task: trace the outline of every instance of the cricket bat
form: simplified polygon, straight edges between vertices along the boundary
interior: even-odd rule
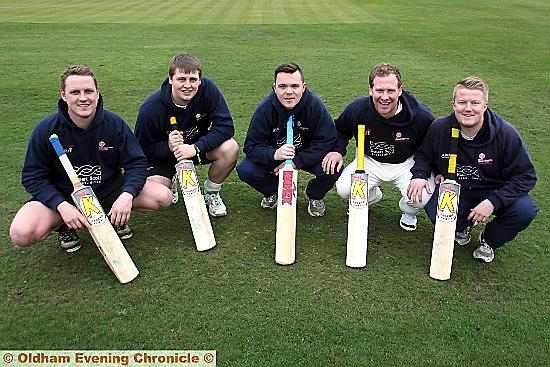
[[[287,159],[282,169],[279,170],[278,177],[279,178],[278,185],[276,238],[275,259],[276,263],[283,265],[289,265],[295,262],[295,247],[296,225],[297,184],[297,170],[293,168],[293,164],[291,159]],[[287,122],[287,127],[286,144],[293,144],[293,125],[292,116],[290,116]]]
[[[204,198],[201,191],[194,164],[192,160],[184,160],[179,162],[175,165],[176,173],[188,216],[196,247],[198,251],[205,251],[215,247],[216,242]],[[175,117],[171,117],[170,122],[174,129],[177,124]]]
[[[458,142],[460,131],[457,124],[451,127],[451,142],[448,169],[445,179],[439,186],[436,221],[435,226],[430,269],[429,276],[438,280],[446,280],[450,279],[453,258],[454,242],[456,228],[460,190],[460,185],[455,181],[456,177],[456,163],[458,147]]]
[[[358,268],[365,267],[367,262],[368,226],[368,216],[369,212],[368,199],[368,176],[365,172],[364,167],[364,152],[365,130],[365,125],[358,125],[357,152],[357,164],[356,171],[351,176],[351,190],[349,200],[348,232],[347,243],[346,266],[354,268]]]
[[[72,183],[74,188],[71,196],[76,206],[88,221],[91,226],[88,230],[96,245],[103,256],[106,262],[120,282],[124,284],[130,282],[138,276],[139,272],[120,239],[90,186],[85,186],[80,180],[62,146],[57,135],[53,134],[49,139],[64,168]]]

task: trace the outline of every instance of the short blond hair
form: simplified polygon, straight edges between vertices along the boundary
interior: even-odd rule
[[[464,78],[457,82],[454,88],[453,93],[453,102],[455,99],[458,88],[464,88],[470,90],[477,90],[482,91],[485,101],[488,101],[489,88],[486,82],[482,79],[476,76],[471,76]]]

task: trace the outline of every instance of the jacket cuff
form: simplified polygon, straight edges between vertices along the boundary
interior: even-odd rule
[[[61,195],[56,195],[54,198],[47,203],[44,203],[46,206],[55,211],[57,211],[57,207],[63,202],[67,200]],[[69,203],[72,204],[74,203]]]
[[[296,155],[293,160],[292,160],[297,169],[302,169],[302,168],[304,165],[303,161],[301,160],[299,156]]]
[[[416,173],[412,173],[412,175],[411,179],[423,179],[427,180],[428,178],[428,176],[423,174],[424,173],[418,172],[414,172]]]
[[[487,199],[488,200],[490,201],[494,208],[494,212],[495,212],[504,206],[503,205],[502,201],[494,194],[492,194],[488,196]]]

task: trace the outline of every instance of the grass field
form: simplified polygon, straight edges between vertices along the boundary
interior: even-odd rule
[[[550,87],[550,4],[545,0],[512,1],[506,0],[446,2],[429,0],[395,1],[306,1],[288,3],[260,1],[165,1],[158,4],[142,1],[0,1],[0,127],[1,161],[0,216],[0,349],[217,349],[218,366],[547,366],[550,359],[550,317],[548,276],[550,267],[548,199],[550,166],[547,158]],[[540,180],[532,194],[541,211],[531,226],[501,251],[490,265],[478,263],[471,256],[472,246],[456,248],[451,281],[437,282],[428,277],[433,227],[422,213],[416,233],[406,233],[399,228],[398,192],[384,187],[385,199],[371,210],[369,232],[369,264],[359,271],[344,266],[348,206],[331,191],[326,199],[328,210],[324,218],[308,217],[304,195],[299,198],[297,262],[286,268],[274,264],[275,213],[259,208],[260,196],[232,174],[222,190],[230,215],[212,221],[219,244],[212,252],[196,252],[182,202],[162,212],[132,215],[135,236],[125,243],[142,275],[126,286],[119,285],[86,234],[82,250],[71,255],[60,252],[55,235],[33,248],[17,249],[10,244],[8,230],[12,217],[28,197],[19,181],[28,137],[36,122],[56,109],[59,73],[72,63],[86,63],[95,70],[107,108],[119,113],[133,127],[140,102],[161,85],[171,56],[186,49],[202,59],[205,74],[215,80],[226,97],[236,125],[236,140],[242,145],[254,106],[269,92],[275,66],[292,59],[302,66],[310,89],[320,95],[335,118],[354,97],[367,93],[367,74],[377,62],[394,62],[402,71],[405,89],[410,90],[438,116],[449,114],[453,82],[472,73],[489,81],[491,108],[518,127],[530,151]],[[308,175],[299,176],[300,195]]]

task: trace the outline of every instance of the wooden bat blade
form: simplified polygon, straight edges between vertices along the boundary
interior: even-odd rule
[[[121,284],[129,283],[139,275],[139,272],[112,225],[108,222],[93,226],[89,230],[90,234],[99,250],[103,256],[106,262]]]
[[[106,262],[121,284],[129,283],[138,276],[139,272],[109,220],[90,186],[83,186],[80,182],[75,185],[76,188],[71,195],[77,207],[86,218],[92,227],[88,229],[91,236]]]
[[[435,226],[429,277],[439,280],[446,280],[450,279],[453,257],[454,245],[460,190],[460,185],[453,180],[446,180],[440,184],[437,208],[437,213]]]
[[[279,176],[277,212],[276,239],[275,258],[276,263],[283,265],[289,265],[295,263],[295,248],[296,226],[297,181],[298,174],[291,164],[285,164],[283,168],[279,171]]]
[[[204,198],[201,192],[193,162],[190,160],[180,161],[176,166],[177,175],[186,208],[196,247],[198,251],[206,251],[216,246],[216,241],[207,210]]]
[[[347,243],[346,264],[348,267],[359,268],[366,266],[367,258],[368,234],[368,216],[369,212],[368,201],[368,174],[364,173],[354,173],[351,177],[351,191],[349,201],[348,234]]]
[[[130,282],[138,276],[139,272],[113,227],[104,211],[91,187],[83,185],[68,158],[61,144],[57,135],[53,134],[49,139],[74,187],[74,191],[71,195],[76,206],[86,218],[90,224],[89,232],[104,259],[121,284]]]

